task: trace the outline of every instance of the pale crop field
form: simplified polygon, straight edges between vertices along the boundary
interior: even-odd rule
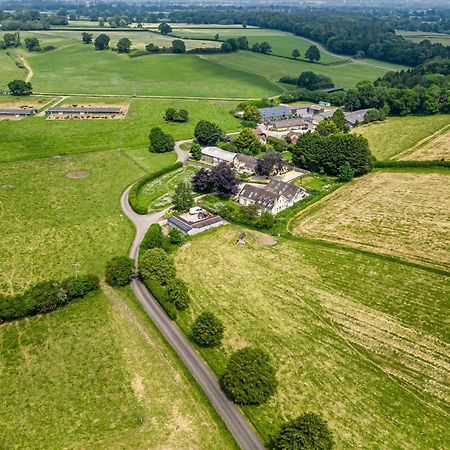
[[[444,448],[450,439],[448,408],[450,400],[450,337],[446,324],[450,295],[449,278],[436,273],[389,260],[385,258],[308,240],[275,238],[246,229],[246,246],[237,246],[236,241],[242,227],[228,225],[193,239],[190,246],[179,250],[176,255],[177,272],[188,283],[193,302],[179,322],[187,334],[196,315],[205,310],[212,310],[225,324],[224,344],[216,350],[199,350],[218,375],[223,372],[229,352],[248,345],[256,345],[269,352],[277,369],[278,393],[267,404],[257,407],[245,407],[244,411],[265,439],[277,430],[281,422],[309,410],[323,414],[334,434],[337,448],[416,448]]]
[[[291,226],[295,234],[342,243],[351,246],[395,256],[431,266],[450,269],[450,175],[445,172],[437,173],[414,171],[409,173],[395,172],[376,172],[362,177],[334,192],[320,202],[303,212],[292,222]]]

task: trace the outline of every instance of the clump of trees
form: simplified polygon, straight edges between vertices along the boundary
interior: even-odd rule
[[[82,275],[80,276],[67,278],[62,281],[53,280],[40,282],[29,288],[22,294],[11,296],[0,296],[0,321],[6,321],[48,312],[52,311],[74,300],[85,296],[90,292],[99,289],[99,281],[98,277],[91,275]]]
[[[40,43],[37,37],[28,37],[26,38],[25,39],[25,46],[29,52],[37,52],[41,51]]]
[[[259,141],[257,137],[253,131],[249,128],[243,128],[236,139],[233,144],[240,153],[251,155],[256,155],[260,153],[263,148],[263,146]]]
[[[164,118],[165,122],[181,122],[179,123],[187,122],[189,118],[189,114],[188,111],[183,109],[177,110],[174,108],[168,108],[165,113]]]
[[[256,174],[262,176],[270,176],[275,174],[282,170],[286,164],[283,160],[279,152],[266,152],[262,157],[257,159],[255,170]]]
[[[10,95],[15,96],[27,96],[32,94],[32,86],[30,82],[26,82],[22,80],[14,80],[8,83],[8,87]]]
[[[166,35],[172,32],[172,29],[170,25],[165,22],[161,22],[158,27],[159,30],[162,35]]]
[[[224,134],[221,128],[217,124],[204,120],[200,120],[197,124],[194,131],[194,135],[199,144],[205,146],[210,146],[214,145],[221,139]]]
[[[153,153],[162,153],[169,152],[174,150],[175,143],[174,139],[172,135],[163,131],[160,127],[155,127],[151,129],[149,137],[149,151]]]
[[[182,54],[186,53],[186,47],[184,41],[179,39],[177,39],[172,41],[172,45],[171,49],[172,53],[178,54]]]
[[[229,360],[226,368],[220,379],[220,383],[222,388],[229,398],[234,402],[241,405],[260,405],[266,402],[269,398],[275,394],[277,388],[276,371],[268,354],[260,349],[251,347],[247,347],[233,353]]]
[[[224,334],[224,324],[217,318],[215,314],[209,311],[205,311],[196,318],[192,326],[191,335],[192,339],[200,346],[205,347],[212,347],[220,345]]]
[[[0,46],[0,48],[13,48],[20,47],[21,45],[20,35],[18,31],[14,33],[5,33],[3,37],[3,45]]]
[[[120,53],[129,53],[132,45],[132,41],[129,39],[125,37],[119,40],[116,46],[117,52]]]
[[[267,42],[265,41],[261,43],[254,43],[250,50],[257,53],[268,54],[272,53],[272,48],[270,44]]]
[[[139,260],[139,272],[144,280],[152,280],[157,282],[163,286],[167,285],[169,281],[175,278],[176,272],[174,264],[168,254],[161,248],[157,247],[147,250]]]
[[[128,285],[133,275],[134,269],[134,260],[128,257],[122,256],[118,256],[113,258],[107,263],[105,271],[105,281],[111,286],[118,287]]]
[[[181,181],[175,188],[173,198],[173,202],[175,210],[182,212],[187,212],[193,203],[193,199],[192,188],[191,183],[185,181]]]
[[[103,34],[101,34],[95,38],[94,45],[94,46],[96,50],[104,50],[109,49],[109,46],[110,38],[108,35],[101,33]]]
[[[193,176],[192,185],[196,192],[205,193],[211,192],[212,190],[216,190],[221,196],[230,197],[236,194],[239,182],[237,179],[233,170],[227,163],[222,162],[209,171],[205,169],[201,169]]]
[[[253,128],[261,121],[261,114],[258,107],[256,105],[250,104],[245,107],[243,113],[242,120],[242,124],[244,127]]]
[[[91,44],[93,40],[93,34],[88,32],[82,32],[82,42],[85,44]]]
[[[326,450],[331,450],[334,446],[333,434],[329,429],[327,423],[320,415],[311,412],[307,412],[298,417],[283,424],[278,432],[273,438],[271,447],[275,450],[292,450],[303,449]]]

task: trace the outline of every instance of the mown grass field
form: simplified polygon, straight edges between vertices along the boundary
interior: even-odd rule
[[[201,392],[145,314],[137,305],[130,290],[114,291],[104,286],[104,292],[94,294],[49,314],[0,325],[0,414],[2,418],[1,443],[4,448],[148,448],[226,449],[235,448],[235,444]],[[120,211],[119,199],[125,187],[145,172],[140,166],[155,171],[173,162],[174,154],[153,155],[125,154],[119,151],[105,152],[0,164],[0,227],[2,231],[0,246],[1,271],[0,276],[0,293],[14,293],[37,281],[88,272],[102,275],[106,261],[114,255],[125,255],[134,233],[132,226]],[[75,170],[89,173],[86,179],[70,179],[65,176]],[[131,158],[141,157],[138,166]]]
[[[73,97],[66,100],[64,104],[69,104],[93,101],[116,103],[131,102],[127,116],[120,120],[77,120],[49,121],[42,117],[34,117],[19,121],[0,121],[0,134],[2,138],[0,145],[0,161],[4,162],[57,155],[92,152],[123,148],[129,154],[145,154],[148,147],[148,135],[152,127],[159,126],[173,135],[175,139],[192,138],[195,126],[199,120],[206,119],[220,124],[224,131],[232,131],[238,128],[239,122],[229,111],[235,107],[235,102],[207,101],[197,101],[174,99],[144,99],[104,98],[94,99]],[[163,118],[165,110],[170,107],[189,110],[189,122],[182,124],[166,123]]]
[[[404,159],[403,156],[412,154],[416,147],[418,149],[430,139],[435,133],[439,133],[442,129],[450,124],[450,114],[437,114],[439,115],[421,116],[389,117],[381,123],[373,123],[356,128],[354,132],[362,135],[368,139],[370,148],[375,157],[380,160],[397,159]],[[420,159],[440,159],[439,150],[435,151],[431,141],[427,151],[421,151],[417,158]]]
[[[29,56],[29,62],[34,71],[33,84],[35,92],[45,93],[84,94],[143,95],[234,98],[256,98],[272,96],[281,93],[281,88],[264,78],[264,74],[258,75],[243,70],[226,69],[222,66],[195,55],[175,55],[171,54],[149,55],[133,58],[110,51],[95,51],[93,47],[79,43],[68,46],[55,51]]]
[[[428,171],[396,172],[376,172],[362,177],[334,192],[318,203],[300,213],[290,226],[296,234],[342,243],[355,247],[399,257],[424,264],[450,270],[450,174],[444,170],[436,173]]]
[[[214,311],[225,324],[225,336],[222,348],[201,352],[217,373],[221,373],[230,352],[246,345],[256,345],[270,353],[277,368],[278,392],[265,406],[243,408],[265,439],[274,432],[282,421],[308,411],[315,411],[324,415],[334,433],[337,448],[445,448],[450,438],[448,411],[450,397],[448,344],[450,337],[445,322],[449,305],[450,291],[447,278],[438,274],[367,254],[307,241],[278,239],[247,230],[246,246],[236,246],[236,239],[243,227],[227,226],[195,238],[189,247],[179,250],[176,256],[178,274],[188,282],[193,301],[188,311],[181,319],[182,327],[186,332],[196,315],[206,309]]]
[[[2,427],[1,439],[3,448],[141,448],[234,449],[235,445],[199,390],[166,343],[143,312],[138,310],[127,291],[117,294],[108,289],[107,293],[92,294],[53,313],[0,325],[0,340],[2,350],[0,354],[0,383]]]
[[[205,55],[204,58],[222,65],[230,69],[234,69],[253,73],[256,75],[263,75],[269,80],[276,83],[282,76],[290,76],[295,77],[304,71],[311,71],[331,77],[335,85],[347,88],[354,87],[356,83],[362,80],[374,80],[381,76],[390,70],[400,70],[401,66],[397,66],[382,62],[370,60],[357,60],[351,63],[346,64],[326,66],[302,61],[297,61],[271,56],[263,55],[252,52],[239,52],[231,54]]]
[[[14,60],[7,54],[5,50],[0,50],[0,90],[7,90],[7,84],[11,81],[15,79],[21,79],[25,77],[26,71],[17,67]]]
[[[450,123],[448,126],[443,128],[430,136],[424,139],[417,144],[409,151],[395,157],[395,159],[408,160],[450,160]]]
[[[212,39],[219,33],[219,40],[225,40],[229,38],[236,38],[242,36],[246,36],[251,47],[254,43],[266,41],[272,46],[272,54],[291,58],[293,49],[298,49],[301,54],[301,58],[304,58],[305,53],[312,43],[305,39],[292,34],[276,30],[254,28],[246,29],[208,29],[176,28],[172,34],[182,38],[194,38],[199,39],[203,38]],[[327,64],[345,60],[347,58],[333,55],[327,52],[321,51],[320,63]]]

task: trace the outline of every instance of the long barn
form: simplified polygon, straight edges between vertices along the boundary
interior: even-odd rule
[[[46,110],[46,114],[103,114],[107,115],[120,114],[124,113],[121,107],[51,107]]]
[[[31,108],[18,108],[14,109],[4,108],[0,110],[0,115],[3,116],[29,116],[33,115],[36,111],[35,109]]]

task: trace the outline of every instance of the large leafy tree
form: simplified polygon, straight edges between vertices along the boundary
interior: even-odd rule
[[[255,124],[259,123],[261,119],[261,114],[257,106],[253,105],[249,105],[245,107],[243,114],[243,120],[249,122],[251,122]]]
[[[301,55],[300,56],[300,51],[298,49],[294,49],[292,52],[292,56],[294,59],[298,59]]]
[[[41,49],[39,40],[35,37],[27,37],[25,40],[25,45],[28,51],[31,52],[39,52]]]
[[[149,148],[150,152],[155,153],[162,153],[172,151],[174,150],[175,142],[173,137],[169,133],[165,133],[160,127],[155,127],[151,129],[149,137]]]
[[[141,245],[143,249],[161,248],[165,247],[166,239],[159,224],[152,224],[147,231],[145,235]]]
[[[193,199],[191,183],[187,182],[180,182],[176,187],[174,192],[173,199],[174,206],[177,211],[181,212],[185,212],[189,210],[193,203]]]
[[[173,262],[164,250],[160,248],[152,248],[154,249],[147,250],[143,256],[139,259],[139,272],[144,280],[156,281],[161,285],[165,285],[176,276],[176,270]]]
[[[119,40],[117,44],[117,51],[120,53],[129,53],[131,48],[132,42],[131,40],[125,37]]]
[[[250,347],[246,347],[233,353],[220,380],[221,387],[230,399],[236,403],[242,405],[259,405],[266,402],[275,393],[277,388],[276,371],[271,362],[269,355],[265,352],[259,349]]]
[[[285,164],[279,152],[267,152],[260,158],[258,158],[255,169],[256,174],[263,176],[268,176],[272,175],[282,169]]]
[[[107,35],[103,33],[96,37],[96,38],[94,42],[95,49],[98,50],[105,50],[109,48],[110,37]]]
[[[133,273],[134,265],[134,261],[130,258],[123,256],[115,257],[111,260],[110,260],[106,266],[105,275],[105,280],[109,285],[114,286],[124,286],[129,283]]]
[[[194,132],[195,137],[200,144],[205,146],[210,145],[215,145],[222,136],[223,132],[217,124],[203,120],[202,120],[197,123]]]
[[[188,289],[186,283],[182,280],[178,278],[173,278],[168,282],[167,287],[167,300],[175,305],[178,310],[185,310],[189,306],[190,300]]]
[[[16,96],[26,96],[31,94],[32,92],[32,86],[30,82],[26,82],[22,80],[14,80],[8,83],[8,88],[11,95]]]
[[[159,31],[160,29],[161,34],[166,35],[172,32],[172,29],[170,25],[165,22],[161,22],[158,27]]]
[[[261,150],[261,145],[258,139],[253,131],[249,128],[243,128],[240,132],[234,143],[237,149],[242,153],[253,155],[258,154]]]
[[[181,54],[186,53],[186,47],[184,41],[179,39],[177,39],[172,41],[172,48],[171,46],[172,53]]]
[[[333,436],[326,422],[322,417],[315,413],[304,413],[304,414],[282,425],[278,433],[274,436],[272,444],[274,450],[298,450],[302,449],[309,450],[331,450],[334,445]]]
[[[19,32],[15,32],[17,33],[6,33],[3,37],[4,44],[6,48],[13,47],[18,47],[21,45]]]
[[[195,192],[204,193],[211,192],[213,188],[213,184],[211,178],[211,172],[203,168],[196,172],[192,179],[192,185]]]
[[[199,345],[205,347],[213,347],[219,345],[223,337],[224,331],[224,324],[216,317],[214,313],[207,311],[205,311],[196,318],[193,325],[191,334],[194,341]]]
[[[348,132],[349,129],[346,121],[344,112],[342,108],[338,108],[334,113],[331,118],[331,119],[336,125],[339,130],[344,132]]]
[[[319,61],[321,56],[318,47],[314,45],[311,45],[307,50],[305,53],[305,57],[311,62],[315,62]]]
[[[235,176],[233,169],[226,163],[220,163],[211,170],[210,177],[211,183],[220,194],[226,197],[229,197],[237,193],[237,189],[239,183]]]
[[[84,32],[82,32],[82,41],[84,44],[88,44],[92,43],[93,37],[92,33]]]

